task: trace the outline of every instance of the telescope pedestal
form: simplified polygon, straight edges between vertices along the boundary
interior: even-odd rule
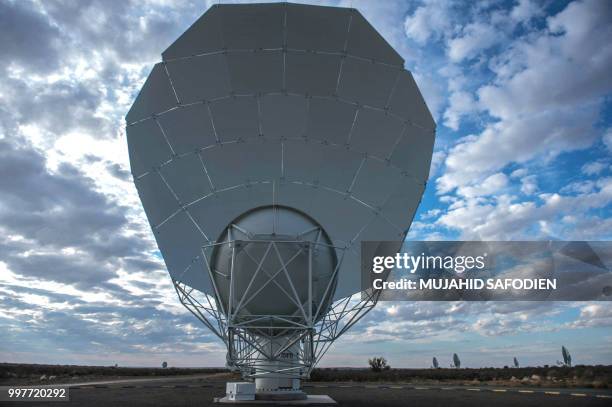
[[[220,404],[238,404],[253,405],[257,404],[270,406],[268,405],[297,406],[334,406],[338,404],[335,400],[328,396],[323,394],[305,394],[306,398],[299,400],[262,399],[257,398],[254,400],[230,400],[229,396],[221,397],[215,397],[214,402]]]
[[[213,402],[224,404],[240,404],[291,405],[333,405],[338,404],[331,397],[324,395],[308,395],[300,389],[300,379],[275,378],[267,377],[257,379],[253,382],[228,382],[226,385],[226,396],[222,398],[215,398]]]

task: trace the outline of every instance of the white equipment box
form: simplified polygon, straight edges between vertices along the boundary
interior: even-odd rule
[[[229,401],[240,401],[255,400],[255,383],[249,382],[228,382],[226,385],[226,395]]]

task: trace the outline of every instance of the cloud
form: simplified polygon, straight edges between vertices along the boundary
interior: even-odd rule
[[[445,32],[451,28],[451,16],[447,1],[437,1],[433,0],[424,2],[422,6],[417,7],[415,11],[410,15],[406,17],[404,24],[405,31],[407,36],[422,45],[430,39],[436,40],[444,36]]]
[[[506,335],[519,332],[522,329],[533,329],[530,327],[526,326],[525,321],[513,319],[506,317],[502,319],[491,316],[479,318],[473,325],[474,330],[479,333],[486,336],[493,336]]]
[[[465,137],[450,150],[445,163],[447,170],[436,182],[439,193],[451,192],[456,187],[478,181],[485,174],[499,170],[511,163],[526,163],[538,156],[543,155],[545,159],[551,159],[564,151],[585,148],[592,144],[597,134],[593,126],[599,111],[589,106],[581,110],[577,107],[551,111],[533,112],[526,121],[511,116],[507,119],[488,125],[481,134]]]
[[[449,105],[444,114],[444,124],[455,131],[459,129],[460,121],[461,117],[474,112],[477,110],[477,105],[473,95],[464,91],[458,91],[456,92],[452,92],[449,99]]]
[[[535,175],[531,175],[529,176],[523,177],[521,180],[521,187],[520,189],[523,194],[527,195],[531,195],[538,191],[537,176]]]
[[[498,75],[491,83],[480,87],[477,92],[480,108],[498,121],[487,124],[482,132],[462,139],[450,150],[446,163],[447,172],[437,180],[438,192],[446,193],[491,171],[497,171],[512,163],[525,163],[540,155],[550,160],[562,152],[585,148],[591,145],[601,133],[595,126],[598,120],[602,105],[602,97],[612,90],[612,80],[607,72],[612,62],[612,47],[608,40],[612,32],[612,28],[608,23],[612,12],[603,2],[573,2],[564,10],[547,20],[547,29],[536,35],[519,38],[508,45],[506,50],[493,60],[489,67]]]
[[[589,193],[595,191],[596,187],[596,182],[591,180],[582,180],[580,181],[573,182],[561,188],[559,192],[569,194],[582,194]]]
[[[113,128],[114,123],[110,119],[93,114],[103,102],[104,94],[95,81],[83,81],[77,82],[61,80],[53,83],[33,82],[23,79],[16,79],[1,86],[4,92],[3,102],[11,105],[12,110],[18,114],[13,117],[21,126],[34,125],[45,133],[56,137],[63,133],[87,131],[100,137],[114,137]]]
[[[602,172],[602,171],[610,166],[611,165],[604,160],[597,160],[599,161],[594,161],[583,165],[581,169],[584,174],[589,175],[596,175]]]
[[[125,169],[120,165],[117,163],[108,162],[106,166],[107,170],[115,177],[123,181],[128,181],[132,180],[130,172]]]
[[[37,151],[27,145],[16,147],[4,139],[0,144],[0,170],[3,175],[0,185],[3,197],[0,215],[0,219],[3,225],[19,235],[36,240],[43,245],[52,244],[69,245],[93,238],[101,233],[105,234],[125,224],[126,220],[121,207],[116,207],[102,194],[95,191],[93,180],[86,178],[76,167],[64,162],[54,174],[45,167],[45,158]],[[34,226],[42,222],[54,225],[50,234]],[[37,216],[46,216],[42,220]]]
[[[7,62],[0,67],[0,72],[5,78],[0,83],[0,123],[12,122],[14,127],[35,126],[47,142],[69,132],[83,132],[98,138],[116,138],[123,123],[123,117],[133,97],[153,63],[159,60],[161,51],[173,41],[188,25],[181,23],[203,13],[207,4],[203,2],[158,3],[150,7],[129,1],[39,2],[27,1],[3,2],[0,6],[0,24],[3,34],[0,51]]]
[[[421,215],[421,219],[427,219],[435,217],[441,213],[442,212],[441,209],[432,209]]]
[[[120,294],[124,291],[119,286],[109,281],[116,277],[116,270],[120,268],[136,271],[161,269],[161,262],[149,260],[154,249],[150,238],[138,229],[128,218],[128,208],[119,205],[97,190],[94,181],[86,176],[77,167],[63,162],[54,173],[47,168],[45,157],[26,142],[17,147],[6,140],[0,140],[0,172],[4,175],[0,180],[0,229],[2,233],[0,240],[0,257],[10,270],[25,276],[72,284],[78,287],[99,290],[111,290]]]
[[[15,64],[26,67],[36,72],[42,73],[51,71],[57,68],[59,64],[59,53],[61,42],[57,40],[61,32],[57,27],[53,26],[47,18],[26,3],[27,2],[0,2],[0,25],[2,29],[3,39],[0,43],[0,51],[5,62],[3,69],[11,67]]]
[[[511,178],[520,178],[525,176],[526,174],[527,176],[528,170],[525,168],[520,168],[515,170],[510,174]]]
[[[495,194],[500,192],[503,188],[507,186],[508,182],[507,176],[503,173],[497,173],[488,177],[481,182],[474,186],[470,186],[460,187],[457,192],[457,194],[469,198]]]
[[[607,149],[611,152],[612,152],[612,128],[608,128],[602,138],[602,140]]]
[[[516,196],[505,194],[495,196],[493,200],[484,200],[479,197],[470,199],[461,199],[454,202],[445,213],[438,217],[436,223],[440,226],[458,231],[463,240],[510,240],[558,237],[564,240],[573,240],[605,239],[612,235],[604,229],[611,224],[611,219],[593,215],[587,215],[588,211],[608,207],[612,202],[612,178],[603,178],[592,184],[590,189],[584,189],[576,195],[563,195],[556,193],[540,193],[536,200],[521,200]],[[579,214],[579,221],[574,217],[574,223],[564,223],[559,221],[566,214]]]
[[[448,340],[455,340],[469,331],[488,338],[500,336],[519,335],[523,333],[551,331],[552,327],[541,322],[559,314],[566,306],[561,303],[536,301],[512,301],[483,303],[458,301],[452,302],[440,302],[418,301],[416,302],[397,302],[390,306],[380,306],[370,312],[363,322],[352,330],[344,340],[350,342],[351,338],[369,342],[408,342],[412,344],[425,339],[429,345],[444,336]]]
[[[424,72],[417,66],[412,72],[416,82],[435,121],[440,116],[444,102],[444,89],[442,84],[429,72]]]
[[[459,62],[467,58],[474,58],[479,52],[487,49],[501,40],[500,36],[503,35],[491,25],[477,22],[466,25],[463,29],[460,35],[448,41],[448,55],[452,62]]]
[[[62,48],[63,52],[76,51],[80,53],[87,52],[86,47],[95,43],[96,49],[88,50],[94,53],[101,52],[110,58],[116,58],[123,62],[148,60],[152,62],[159,57],[160,49],[169,45],[184,29],[178,21],[188,14],[199,15],[203,13],[206,7],[205,1],[195,5],[189,2],[167,3],[159,3],[152,6],[146,6],[128,1],[109,1],[92,0],[85,3],[61,2],[46,2],[40,5],[48,20],[63,28],[69,27],[72,29],[61,32],[67,42]]]
[[[432,158],[429,177],[430,179],[434,179],[443,164],[444,160],[446,156],[446,153],[442,151],[437,151],[433,153]]]
[[[515,21],[521,23],[527,22],[531,19],[542,14],[542,9],[539,4],[531,0],[519,0],[515,7],[511,10],[510,17]]]
[[[0,302],[5,316],[3,341],[0,350],[4,355],[14,355],[14,361],[19,361],[22,344],[37,340],[39,345],[29,349],[42,352],[36,361],[40,363],[80,363],[111,364],[117,362],[121,365],[159,365],[164,358],[173,364],[197,366],[197,361],[207,360],[209,365],[222,366],[225,358],[223,347],[204,326],[196,325],[188,313],[174,313],[162,306],[161,301],[139,296],[134,296],[119,304],[105,301],[83,301],[71,296],[60,296],[52,291],[2,284],[0,288]],[[52,353],[43,350],[54,349]],[[148,361],[141,356],[148,355]]]
[[[612,310],[604,305],[596,303],[582,306],[580,310],[580,314],[578,319],[568,324],[569,327],[576,328],[601,327],[612,327]]]
[[[440,70],[443,76],[448,78],[448,105],[444,114],[444,124],[453,130],[458,130],[461,118],[481,110],[473,92],[464,89],[467,75],[463,75],[449,62],[459,65],[475,60],[475,66],[487,63],[487,51],[501,44],[507,44],[518,26],[529,24],[533,18],[541,16],[542,10],[540,6],[528,0],[522,0],[513,7],[507,10],[491,6],[485,3],[469,7],[465,4],[453,2],[424,1],[405,18],[404,25],[406,36],[418,44],[423,45],[430,43],[443,42],[448,61],[443,61],[444,65]],[[435,113],[440,104],[436,103]],[[437,85],[444,83],[437,80]],[[448,74],[455,71],[452,75]]]
[[[160,52],[214,2],[110,1],[93,0],[85,2],[0,2],[0,18],[4,39],[0,44],[5,63],[0,68],[0,288],[1,359],[27,362],[156,365],[163,359],[178,365],[223,365],[225,348],[178,303],[131,181],[122,119]],[[439,192],[423,199],[421,218],[413,223],[410,233],[426,239],[469,238],[505,239],[550,236],[585,239],[611,238],[612,222],[607,212],[612,198],[605,168],[594,168],[592,163],[607,162],[599,153],[577,159],[575,178],[551,188],[550,181],[563,176],[564,164],[554,161],[565,152],[590,147],[600,136],[604,147],[612,151],[610,124],[602,116],[610,86],[609,9],[601,2],[572,2],[562,12],[546,17],[546,5],[523,0],[507,5],[477,4],[428,0],[415,6],[402,1],[354,2],[406,59],[433,115],[447,127],[439,126],[429,181]],[[544,331],[554,328],[579,329],[574,320],[562,326],[551,319],[564,305],[456,303],[395,303],[387,310],[382,303],[348,334],[335,359],[340,364],[355,357],[352,353],[380,349],[379,339],[405,354],[405,345],[446,348],[450,337],[463,350],[470,335],[480,335],[495,348],[495,336]],[[582,304],[569,307],[580,312],[585,327],[608,326],[602,310]],[[372,344],[356,349],[357,338]],[[350,6],[348,1],[320,3]],[[590,179],[578,173],[582,166]]]

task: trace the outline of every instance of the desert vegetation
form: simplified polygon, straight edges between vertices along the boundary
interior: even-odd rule
[[[394,382],[413,383],[443,383],[457,385],[474,385],[562,387],[612,388],[612,366],[597,365],[593,366],[580,365],[568,366],[511,367],[501,368],[444,368],[416,369],[390,368],[386,361],[375,361],[376,371],[373,367],[367,368],[317,368],[312,372],[310,381],[329,382],[373,382],[390,383]],[[125,377],[141,377],[229,373],[225,368],[147,368],[103,366],[49,365],[0,363],[0,383],[11,383],[30,384],[44,382],[59,382],[101,380]],[[236,381],[238,376],[234,374]]]
[[[520,386],[565,387],[612,388],[612,366],[597,365],[593,366],[578,365],[573,367],[565,366],[552,366],[507,368],[446,368],[412,369],[393,368],[385,370],[375,371],[371,369],[331,368],[316,368],[311,375],[311,381],[344,381],[367,382],[441,382],[457,384]]]
[[[375,357],[373,358],[368,360],[368,364],[370,365],[370,369],[374,372],[379,372],[384,370],[388,370],[390,369],[390,365],[388,365],[387,360],[383,357]]]
[[[57,381],[99,379],[108,379],[118,377],[133,377],[137,376],[142,377],[184,375],[203,374],[227,372],[227,370],[222,368],[175,368],[171,367],[163,368],[119,367],[117,365],[111,366],[90,366],[68,365],[21,364],[11,363],[0,363],[0,383],[13,382],[36,382],[47,381],[52,382]]]

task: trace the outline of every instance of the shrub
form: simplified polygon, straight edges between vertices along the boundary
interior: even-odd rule
[[[372,371],[377,372],[390,369],[390,367],[387,363],[386,359],[383,357],[375,357],[371,359],[370,358],[368,362]]]

